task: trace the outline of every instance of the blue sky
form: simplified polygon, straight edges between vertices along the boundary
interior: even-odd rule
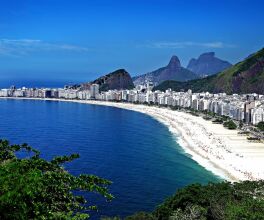
[[[73,81],[87,81],[119,68],[124,68],[133,75],[142,74],[160,67],[166,65],[172,55],[177,55],[185,67],[190,58],[199,56],[202,52],[215,51],[217,56],[234,63],[246,57],[251,53],[260,49],[264,46],[264,15],[263,11],[264,1],[244,0],[199,0],[195,1],[185,0],[125,0],[121,1],[117,0],[36,0],[0,0],[0,79],[54,80]]]

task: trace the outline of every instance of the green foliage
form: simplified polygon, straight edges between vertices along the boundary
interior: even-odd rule
[[[238,202],[235,203],[233,202],[227,205],[226,210],[226,218],[227,220],[240,219],[261,220],[263,220],[264,218],[264,202],[263,200],[255,199],[248,199],[248,198],[244,200],[238,203]]]
[[[264,122],[259,122],[257,126],[259,130],[264,131]]]
[[[82,196],[77,196],[75,192],[81,191],[85,193],[93,192],[101,195],[110,200],[114,197],[108,193],[107,187],[110,183],[109,181],[92,175],[84,175],[74,176],[67,172],[62,166],[65,162],[69,162],[79,157],[78,153],[68,156],[56,157],[50,161],[46,161],[40,157],[40,153],[26,144],[18,145],[9,145],[8,141],[0,140],[0,219],[77,219],[87,219],[89,216],[88,212],[92,210],[96,210],[96,206],[87,202]],[[20,151],[27,152],[29,156],[21,159],[17,157],[16,153]]]
[[[264,181],[243,181],[245,182],[235,183],[224,182],[218,183],[209,183],[208,185],[192,184],[177,191],[175,195],[169,198],[152,212],[147,215],[146,212],[143,216],[151,217],[141,219],[154,220],[207,220],[238,220],[242,219],[253,220],[260,220],[264,219]],[[140,213],[130,217],[129,220],[137,220]]]
[[[223,121],[231,120],[230,119],[230,117],[223,115],[221,117]]]
[[[174,91],[186,91],[189,89],[190,89],[195,92],[201,92],[212,91],[211,85],[214,80],[216,77],[216,75],[215,75],[204,78],[193,80],[188,81],[184,82],[170,80],[162,82],[162,83],[157,86],[153,88],[153,91],[157,90],[164,91],[170,88]]]
[[[230,120],[223,123],[225,124],[222,125],[225,125],[223,126],[231,130],[233,130],[237,128],[237,125],[233,122],[235,121]]]
[[[216,113],[212,112],[207,112],[208,115],[212,117],[215,117],[216,115]]]

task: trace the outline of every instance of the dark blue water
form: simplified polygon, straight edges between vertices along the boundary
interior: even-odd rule
[[[88,195],[87,199],[99,204],[99,213],[95,215],[93,219],[99,219],[99,215],[115,216],[113,215],[126,216],[140,210],[151,211],[168,196],[173,194],[179,188],[194,182],[205,183],[209,181],[218,181],[219,179],[184,154],[174,137],[165,126],[148,116],[140,113],[111,107],[47,101],[21,100],[0,100],[0,138],[8,139],[13,143],[28,143],[42,152],[43,157],[49,159],[56,155],[62,155],[74,153],[79,153],[82,157],[65,167],[73,174],[85,173],[98,175],[114,182],[109,189],[116,198],[109,204],[96,195]]]

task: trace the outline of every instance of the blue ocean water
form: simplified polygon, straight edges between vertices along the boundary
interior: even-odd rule
[[[126,216],[138,211],[151,211],[167,197],[175,193],[177,189],[194,182],[205,183],[212,181],[219,181],[218,177],[206,170],[186,155],[176,141],[174,136],[170,133],[167,127],[150,117],[141,113],[111,107],[70,103],[47,101],[21,100],[0,100],[0,138],[9,140],[13,143],[27,143],[41,151],[43,157],[50,159],[56,155],[67,155],[73,153],[79,153],[82,157],[65,166],[74,175],[82,173],[94,174],[112,181],[113,183],[110,187],[110,192],[116,197],[110,204],[97,195],[85,195],[87,199],[99,205],[99,213],[93,213],[93,219],[99,219],[99,216]]]
[[[21,79],[22,80],[15,79],[17,80],[11,79],[4,79],[4,80],[0,78],[0,89],[6,88],[10,88],[11,86],[15,86],[18,88],[24,87],[33,88],[62,88],[66,85],[73,85],[81,83],[79,81],[59,80],[56,81],[52,80],[51,81],[45,80],[29,80]]]

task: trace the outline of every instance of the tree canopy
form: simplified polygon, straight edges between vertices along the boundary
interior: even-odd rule
[[[78,153],[67,156],[60,156],[48,161],[40,157],[40,152],[25,144],[19,145],[10,145],[8,141],[0,139],[0,219],[27,219],[73,219],[77,220],[82,219],[88,219],[90,215],[90,211],[98,209],[91,201],[87,202],[83,196],[77,196],[76,192],[81,191],[83,193],[97,193],[103,196],[110,201],[113,197],[108,191],[108,187],[111,182],[93,175],[88,175],[84,174],[77,176],[73,176],[62,167],[64,163],[69,162],[79,157]],[[16,153],[21,152],[27,152],[25,157],[19,158]]]
[[[151,213],[137,213],[125,219],[128,220],[138,220],[140,215],[140,220],[219,220],[239,220],[243,219],[248,220],[260,220],[264,219],[264,181],[245,181],[238,183],[223,182],[219,183],[209,183],[208,185],[194,184],[185,187],[177,191],[175,195],[165,200],[165,202],[160,205]]]

